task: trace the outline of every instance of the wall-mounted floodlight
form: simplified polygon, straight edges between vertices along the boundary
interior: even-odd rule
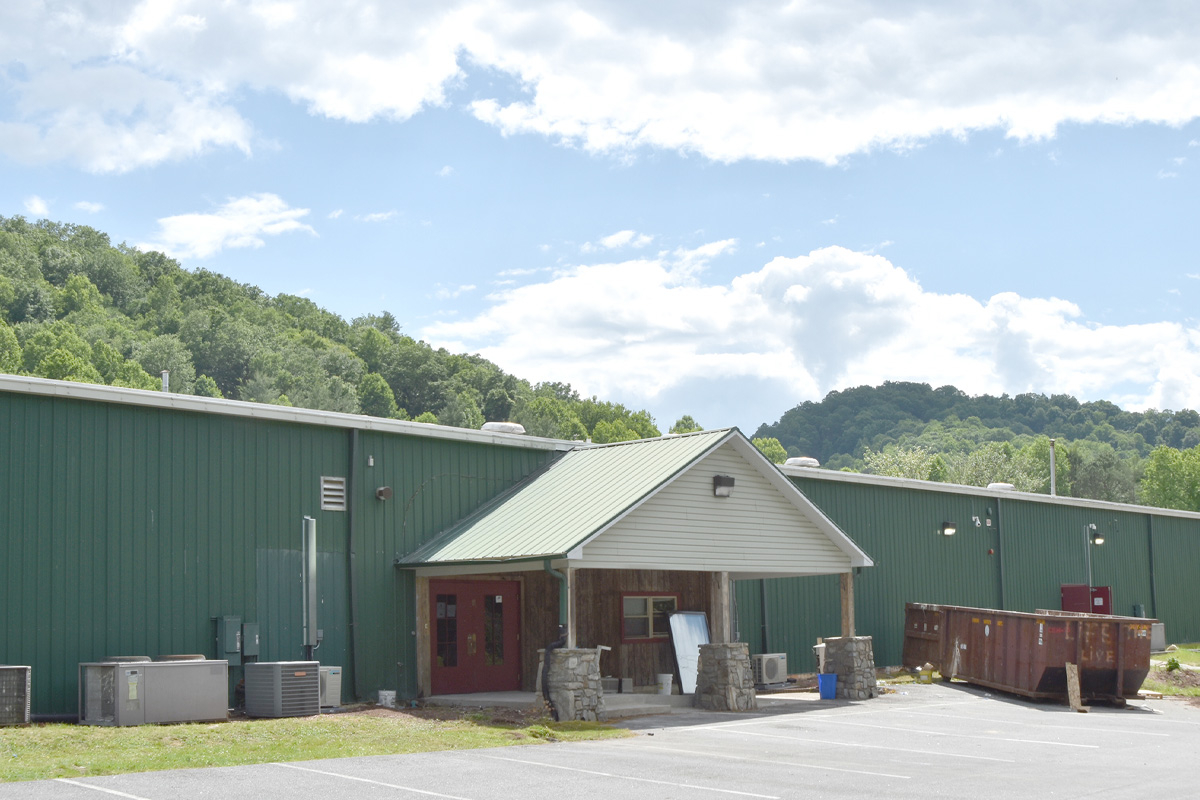
[[[735,481],[734,476],[720,475],[713,476],[713,488],[714,496],[719,497],[727,497],[731,496]]]
[[[955,534],[957,529],[956,523],[947,521],[942,523],[940,530],[941,535],[946,536],[951,536]]]
[[[1103,545],[1105,541],[1105,538],[1103,534],[1098,532],[1091,532],[1090,537],[1092,545]]]

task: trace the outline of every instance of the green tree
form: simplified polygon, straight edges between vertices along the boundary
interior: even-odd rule
[[[101,296],[97,287],[85,276],[77,273],[69,278],[58,297],[57,310],[59,316],[64,316],[69,313],[74,312],[92,310],[99,310],[102,306]]]
[[[198,376],[193,386],[193,394],[199,396],[218,398],[222,398],[223,396],[215,381],[211,377],[202,374]]]
[[[1141,502],[1152,506],[1200,512],[1200,447],[1182,451],[1161,445],[1152,451],[1146,465],[1140,488]]]
[[[36,374],[42,377],[59,380],[103,384],[104,380],[96,369],[88,362],[68,350],[59,348],[48,353],[37,366]]]
[[[383,377],[377,373],[371,372],[364,376],[357,389],[360,407],[363,413],[371,416],[387,418],[396,418],[398,414],[398,408],[392,390]]]
[[[764,438],[756,438],[752,439],[752,444],[769,459],[772,463],[781,464],[787,460],[787,453],[777,438],[769,437]]]
[[[438,424],[439,421],[437,416],[433,412],[426,411],[417,416],[413,421],[421,423]]]
[[[485,422],[483,415],[469,392],[463,392],[449,397],[446,403],[438,413],[437,418],[441,424],[454,427],[478,430]]]
[[[111,378],[105,378],[111,385],[153,391],[161,390],[161,377],[157,378],[150,375],[136,362],[127,360],[120,363],[113,371]]]
[[[593,442],[601,444],[638,440],[642,438],[637,431],[630,427],[624,420],[619,419],[612,422],[601,420],[596,424],[591,437]]]
[[[895,446],[891,446],[880,452],[874,451],[868,448],[863,454],[864,471],[870,474],[922,480],[930,480],[934,469],[934,463],[937,456],[922,447],[903,448]],[[943,460],[941,469],[945,471],[945,464]]]
[[[20,368],[22,362],[21,349],[15,333],[9,325],[0,318],[0,373],[16,373]]]
[[[513,409],[514,401],[504,387],[496,387],[489,391],[483,404],[482,411],[486,421],[508,421]]]
[[[161,372],[165,370],[169,371],[169,388],[172,393],[188,394],[192,393],[196,373],[191,353],[178,336],[171,334],[163,334],[134,346],[133,353],[134,358],[149,375],[161,377]]]
[[[684,415],[676,421],[674,425],[671,427],[669,432],[673,434],[682,434],[694,432],[703,431],[704,429],[696,423],[690,415]]]
[[[565,401],[552,396],[537,396],[514,413],[515,421],[521,424],[529,435],[570,440],[585,440],[588,436],[587,430]]]

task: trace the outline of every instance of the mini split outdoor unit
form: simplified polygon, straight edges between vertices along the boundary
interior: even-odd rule
[[[288,661],[284,662],[258,662],[245,664],[245,692],[246,714],[252,717],[273,717],[312,716],[320,713],[320,663],[315,661]]]
[[[31,666],[0,666],[0,726],[26,725],[30,723]]]
[[[753,678],[756,685],[764,685],[786,683],[787,679],[787,658],[786,653],[777,653],[775,654],[761,654],[752,656],[752,664]]]
[[[342,676],[341,666],[320,666],[320,708],[327,708],[340,707]]]

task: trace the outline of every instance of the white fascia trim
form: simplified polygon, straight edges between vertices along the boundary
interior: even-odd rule
[[[768,459],[741,432],[732,439],[735,449],[750,463],[800,511],[806,516],[844,553],[849,557],[852,567],[867,567],[874,566],[873,561],[849,536],[808,498],[780,471],[779,467]]]
[[[1001,490],[932,481],[829,470],[820,468],[779,466],[782,473],[788,476],[866,485],[965,495],[991,499],[1009,499],[1100,510],[1176,517],[1200,521],[1200,512],[1193,512],[1134,504],[1050,495],[1012,490]]]
[[[54,397],[200,413],[351,429],[375,431],[430,438],[519,447],[528,449],[565,451],[574,448],[579,443],[524,435],[478,431],[410,421],[390,420],[368,416],[161,392],[2,374],[0,378],[0,392]]]

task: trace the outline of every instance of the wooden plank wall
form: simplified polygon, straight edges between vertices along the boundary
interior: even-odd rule
[[[576,571],[577,643],[579,647],[611,646],[612,650],[604,653],[601,660],[601,673],[605,676],[632,678],[637,686],[656,684],[656,674],[675,671],[674,657],[670,641],[621,643],[622,615],[621,598],[622,592],[656,594],[678,594],[680,611],[704,611],[712,621],[711,596],[711,574],[706,572],[686,572],[662,570],[638,570],[586,569]]]

